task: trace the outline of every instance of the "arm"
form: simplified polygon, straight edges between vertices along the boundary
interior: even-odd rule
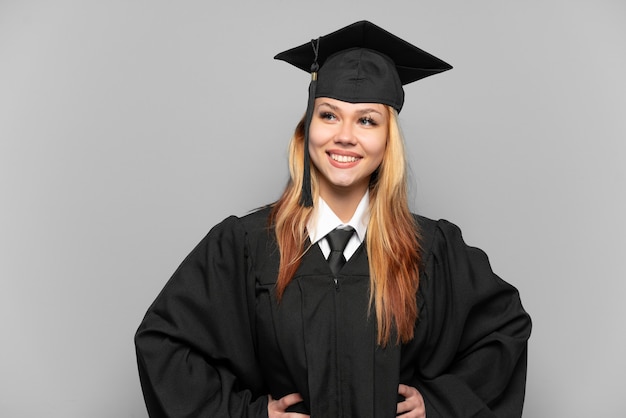
[[[465,245],[458,227],[444,221],[439,221],[425,271],[422,292],[424,301],[421,320],[425,325],[417,338],[426,339],[421,358],[412,382],[425,399],[427,418],[448,417],[521,417],[525,389],[527,344],[531,327],[530,319],[521,304],[517,290],[493,273],[486,255],[481,250]]]
[[[250,290],[247,258],[245,252],[245,232],[233,216],[215,227],[186,258],[149,309],[135,336],[139,374],[148,411],[151,417],[267,417],[267,393],[264,389],[256,361],[249,308]]]

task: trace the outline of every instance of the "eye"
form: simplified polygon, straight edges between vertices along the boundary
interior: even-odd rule
[[[324,120],[333,121],[337,119],[335,115],[333,113],[325,111],[323,111],[319,113],[319,117]]]
[[[374,119],[368,116],[366,116],[359,119],[359,123],[364,126],[377,126],[378,124]]]

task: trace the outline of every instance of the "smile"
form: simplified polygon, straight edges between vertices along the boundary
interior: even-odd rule
[[[342,155],[333,154],[329,154],[331,159],[338,162],[345,163],[349,163],[358,161],[360,159],[359,157]]]

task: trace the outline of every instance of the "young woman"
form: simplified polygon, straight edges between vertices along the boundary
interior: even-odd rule
[[[291,179],[278,202],[241,218],[230,217],[214,227],[184,261],[148,311],[136,335],[137,357],[144,396],[151,417],[388,417],[521,417],[525,386],[527,341],[530,333],[530,318],[522,308],[517,290],[492,273],[485,253],[464,243],[458,228],[449,222],[430,220],[410,213],[407,201],[405,155],[397,121],[404,99],[403,84],[452,68],[442,61],[370,23],[362,21],[276,56],[313,73],[306,116],[298,125],[290,145],[289,163]]]

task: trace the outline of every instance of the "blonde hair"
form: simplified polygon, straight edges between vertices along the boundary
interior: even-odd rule
[[[389,117],[389,131],[383,161],[370,180],[370,218],[366,238],[366,247],[369,261],[370,279],[370,306],[376,314],[378,345],[385,346],[396,332],[396,342],[409,342],[413,337],[415,323],[418,315],[416,297],[419,284],[419,267],[421,260],[420,237],[418,228],[408,206],[407,185],[407,167],[403,140],[398,124],[396,110],[387,106]],[[276,287],[277,299],[281,299],[285,289],[292,279],[306,250],[307,235],[306,226],[314,208],[301,206],[299,202],[303,180],[304,150],[304,119],[297,126],[289,146],[289,161],[290,179],[281,197],[273,206],[269,223],[274,227],[280,255],[280,264]],[[314,203],[318,200],[317,171],[311,168],[311,188]]]

